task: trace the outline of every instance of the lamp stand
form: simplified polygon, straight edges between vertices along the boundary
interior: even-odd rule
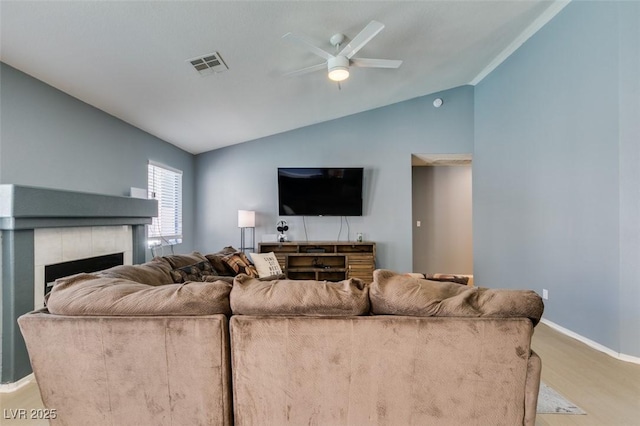
[[[240,228],[241,232],[241,242],[240,251],[244,253],[245,251],[250,250],[254,251],[255,249],[255,228],[253,227],[242,227]],[[251,234],[251,246],[245,246],[246,242],[246,238],[245,231],[246,229],[250,229],[252,231]]]

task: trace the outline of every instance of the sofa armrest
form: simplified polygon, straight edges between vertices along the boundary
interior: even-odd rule
[[[532,350],[531,350],[527,368],[527,376],[525,384],[525,409],[524,426],[534,426],[536,418],[537,404],[540,384],[541,370],[542,366],[540,357]]]

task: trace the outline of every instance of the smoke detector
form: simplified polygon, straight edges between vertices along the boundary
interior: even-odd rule
[[[187,60],[198,73],[203,76],[226,71],[228,68],[222,59],[218,52],[211,53]]]

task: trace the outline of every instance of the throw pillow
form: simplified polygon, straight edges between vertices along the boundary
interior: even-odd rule
[[[209,261],[205,260],[192,265],[185,266],[180,268],[172,269],[171,274],[174,283],[183,283],[189,281],[203,281],[203,276],[214,275],[214,270]]]
[[[238,250],[231,246],[227,246],[215,253],[209,254],[204,255],[210,262],[215,270],[219,276],[234,276],[235,272],[226,263],[223,258],[228,255],[237,252]]]
[[[251,253],[251,258],[254,264],[260,278],[263,278],[271,276],[276,276],[282,274],[282,270],[279,263],[277,258],[274,252],[262,254],[256,253]]]
[[[248,259],[244,253],[240,252],[236,252],[223,257],[223,259],[228,266],[233,270],[236,275],[241,274],[245,274],[251,277],[257,278],[258,276],[257,270],[255,268]]]

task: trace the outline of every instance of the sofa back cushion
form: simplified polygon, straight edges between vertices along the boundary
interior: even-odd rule
[[[306,280],[278,280],[264,281],[244,275],[240,275],[235,278],[230,297],[231,308],[234,314],[247,315],[292,315],[315,316],[352,316],[368,314],[369,310],[368,287],[360,280],[355,278],[337,282]]]
[[[538,323],[542,315],[544,308],[542,300],[533,290],[517,290],[495,289],[462,286],[458,284],[449,282],[437,282],[424,279],[420,279],[386,270],[375,270],[374,279],[370,286],[370,294],[372,313],[377,314],[419,316],[495,317],[525,317],[530,319],[534,325]]]
[[[152,261],[139,265],[122,265],[113,267],[106,270],[95,273],[98,276],[108,278],[117,278],[154,286],[164,285],[173,282],[171,275],[171,269],[166,263],[157,261]]]
[[[223,281],[207,282],[189,282],[181,284],[169,284],[158,286],[152,286],[118,278],[110,278],[84,273],[57,280],[47,299],[47,308],[52,314],[76,316],[80,315],[95,316],[178,315],[199,315],[230,314],[229,299],[231,285]]]

